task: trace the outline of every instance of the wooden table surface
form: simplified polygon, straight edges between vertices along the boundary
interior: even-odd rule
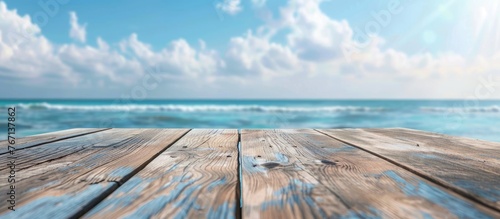
[[[15,211],[8,210],[9,163],[14,157],[7,151],[8,141],[0,142],[1,184],[0,218],[235,218],[478,218],[500,218],[500,143],[495,143],[406,129],[288,129],[266,130],[204,129],[74,129],[17,139],[15,146]]]

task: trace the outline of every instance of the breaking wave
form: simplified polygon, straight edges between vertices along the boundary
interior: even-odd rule
[[[248,105],[185,105],[173,104],[157,105],[135,104],[122,105],[118,104],[112,105],[68,105],[60,104],[38,103],[32,103],[28,104],[19,104],[16,106],[22,109],[41,110],[47,109],[48,110],[63,110],[86,111],[167,111],[190,112],[260,112],[283,113],[304,113],[313,112],[319,113],[324,112],[324,113],[347,112],[382,112],[386,108],[378,107],[339,106],[323,106],[317,107],[311,106],[301,107],[293,106],[289,107],[283,106]]]
[[[420,109],[423,111],[429,112],[446,113],[496,113],[500,112],[500,106],[494,105],[493,106],[475,107],[421,107]]]

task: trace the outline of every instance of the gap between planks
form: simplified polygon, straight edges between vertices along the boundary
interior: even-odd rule
[[[337,138],[327,133],[321,131],[317,129],[313,129],[313,130],[331,138],[357,148],[368,153],[378,157],[407,171],[418,176],[430,181],[459,195],[478,204],[479,204],[497,212],[500,212],[499,210],[483,202],[468,194],[463,192],[432,178],[420,173],[420,172],[387,157],[363,148],[355,144]],[[153,156],[135,170],[135,171],[124,177],[123,183],[112,181],[117,184],[109,189],[109,190],[97,197],[80,211],[70,218],[77,218],[82,216],[87,212],[98,204],[117,189],[124,183],[144,168],[172,145],[181,139],[193,129],[190,129],[174,141],[169,145],[165,146],[160,152]],[[237,146],[238,158],[238,180],[236,188],[236,199],[238,207],[236,214],[237,218],[242,218],[242,208],[244,200],[242,194],[243,189],[242,178],[242,163],[241,140],[241,130],[238,128],[238,142]],[[101,129],[90,132],[77,134],[38,143],[24,148],[20,148],[20,150],[54,142],[90,134],[108,130],[109,129]]]
[[[236,215],[238,219],[240,219],[243,217],[242,213],[243,201],[243,197],[242,193],[243,193],[242,173],[242,162],[241,143],[241,129],[237,129],[238,135],[237,151],[238,153],[238,175],[237,179],[238,179],[236,191],[237,198],[236,196],[237,206],[238,204]]]
[[[425,174],[423,174],[416,170],[394,160],[380,154],[371,151],[350,142],[340,139],[322,131],[317,129],[312,129],[324,135],[333,139],[349,145],[371,154],[380,158],[405,170],[411,173],[430,181],[440,186],[453,192],[462,197],[496,212],[500,212],[500,210],[489,204],[484,202],[481,200],[454,187],[441,182],[441,180],[437,180],[432,177],[430,177]]]
[[[144,165],[139,168],[133,173],[128,177],[120,184],[111,189],[107,194],[100,197],[98,201],[94,202],[92,206],[84,211],[83,213],[75,216],[75,218],[83,217],[87,216],[91,217],[95,217],[97,216],[92,214],[102,212],[98,209],[96,212],[92,213],[92,208],[99,208],[99,204],[106,202],[107,198],[111,196],[113,193],[117,192],[122,185],[126,186],[126,183],[142,171],[162,154],[164,153],[189,136],[189,133],[196,130],[191,129],[183,135],[173,142],[156,156],[144,163]],[[236,183],[234,189],[235,192],[234,199],[236,206],[234,213],[233,211],[234,218],[238,219],[242,218],[242,187],[241,176],[242,178],[241,170],[242,172],[241,163],[241,133],[240,129],[232,129],[237,131],[236,140],[236,144],[231,146],[236,148],[237,155],[236,164],[238,165],[236,177]],[[85,215],[89,213],[93,216]]]
[[[183,134],[174,141],[168,145],[163,148],[163,149],[153,156],[132,172],[124,177],[123,178],[122,182],[116,181],[109,181],[111,182],[116,184],[116,185],[112,187],[107,191],[94,199],[86,206],[80,211],[78,212],[74,215],[68,218],[80,218],[101,202],[107,197],[115,191],[122,185],[128,181],[131,178],[143,169],[150,163],[166,150],[172,145],[174,144],[181,139],[188,133],[193,129],[189,129],[188,131]]]
[[[449,190],[464,198],[472,201],[482,206],[484,206],[494,211],[499,212],[498,209],[492,207],[479,200],[474,197],[455,189],[455,188],[444,184],[439,181],[420,173],[405,165],[379,154],[366,149],[350,142],[339,139],[327,133],[321,131],[317,129],[312,129],[319,133],[328,137],[349,145],[368,153],[378,157],[409,172],[432,182],[439,186]],[[183,135],[177,139],[170,145],[164,149],[141,166],[135,171],[126,177],[122,184],[116,182],[118,186],[115,186],[105,193],[100,196],[94,201],[86,208],[79,213],[81,214],[75,215],[75,218],[81,217],[91,209],[96,206],[108,196],[118,189],[124,182],[125,183],[132,177],[147,166],[151,162],[157,157],[171,146],[184,137],[188,133],[193,129],[191,129]],[[237,145],[238,159],[238,173],[236,189],[236,202],[237,206],[235,214],[236,218],[242,218],[242,209],[244,202],[243,198],[242,167],[241,135],[241,129],[237,129],[238,133],[238,141]]]
[[[144,217],[194,217],[223,218],[239,218],[238,212],[238,161],[237,152],[238,134],[237,129],[215,130],[211,129],[201,130],[193,130],[171,146],[142,170],[135,175],[93,209],[86,214],[84,218],[101,218]]]

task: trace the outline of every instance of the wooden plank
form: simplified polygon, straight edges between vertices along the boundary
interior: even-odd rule
[[[425,218],[429,217],[442,218],[477,218],[500,217],[498,213],[481,205],[470,201],[450,191],[367,152],[335,140],[321,133],[311,130],[243,130],[241,138],[243,217],[248,218],[365,218],[376,217],[399,218],[415,217]]]
[[[16,157],[15,161],[17,170],[21,171],[30,167],[46,163],[51,162],[75,153],[88,151],[89,147],[93,149],[103,148],[110,144],[122,144],[133,139],[133,136],[144,131],[140,129],[111,129],[100,132],[67,139],[36,147],[29,148],[25,150],[16,151],[14,156]],[[9,168],[8,164],[11,159],[6,159],[12,155],[8,154],[5,154],[0,156],[0,171],[2,171]],[[91,149],[90,153],[94,153],[96,151]],[[24,173],[22,176],[26,176]]]
[[[165,151],[142,170],[125,183],[98,205],[83,217],[88,218],[235,218],[238,214],[238,198],[236,193],[238,186],[238,152],[237,148],[238,138],[238,130],[193,130]]]
[[[44,144],[66,139],[85,135],[102,131],[108,129],[102,128],[78,128],[76,129],[72,129],[54,132],[44,134],[25,137],[16,139],[15,145],[16,150],[20,150],[31,147],[38,146]],[[9,144],[6,139],[0,142],[0,155],[5,154],[9,152],[7,147]]]
[[[163,129],[112,129],[106,131],[80,137],[70,139],[47,144],[22,150],[25,155],[39,156],[41,158],[34,158],[38,164],[34,165],[27,164],[24,169],[17,170],[16,179],[16,212],[7,211],[7,202],[3,201],[0,205],[0,218],[63,218],[81,215],[94,205],[106,195],[143,167],[151,160],[188,131],[189,130]],[[6,188],[7,182],[1,181],[0,186]],[[63,153],[56,153],[53,149],[63,151]],[[18,159],[23,159],[20,154]],[[5,155],[1,155],[2,160]]]
[[[362,148],[414,172],[463,195],[497,210],[500,210],[500,143],[496,143],[424,132],[406,129],[355,129],[333,130],[319,130],[333,137]]]

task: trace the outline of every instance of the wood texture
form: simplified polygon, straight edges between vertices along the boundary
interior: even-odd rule
[[[66,218],[81,215],[109,193],[143,167],[151,160],[188,131],[189,130],[159,129],[112,129],[101,132],[46,144],[22,150],[25,154],[17,159],[22,160],[24,156],[29,157],[21,167],[20,174],[16,178],[17,197],[16,212],[7,211],[6,202],[2,201],[0,205],[0,217],[5,218]],[[3,180],[0,185],[3,189],[7,184]]]
[[[478,218],[499,217],[498,213],[483,206],[470,201],[412,173],[366,152],[340,142],[313,130],[243,130],[241,137],[243,218],[359,218],[376,217],[399,218],[425,218],[429,217],[442,218]]]
[[[232,218],[237,216],[238,202],[237,190],[238,174],[238,153],[237,149],[238,137],[238,130],[193,130],[165,151],[86,215],[85,218]]]
[[[65,130],[54,132],[38,135],[30,136],[22,138],[17,138],[15,145],[16,150],[20,150],[31,147],[66,139],[85,135],[105,130],[108,130],[104,128],[97,129],[99,128],[79,128],[73,129]],[[0,155],[8,153],[8,147],[7,149],[8,144],[7,140],[2,140],[4,141],[0,141]]]
[[[85,135],[45,144],[46,145],[40,145],[36,147],[31,147],[24,150],[16,151],[14,156],[16,157],[15,162],[17,171],[23,171],[28,168],[33,166],[40,165],[54,161],[72,154],[84,151],[88,151],[89,148],[98,148],[98,144],[105,145],[105,142],[112,141],[118,141],[109,136],[115,136],[124,139],[129,139],[129,134],[133,136],[133,132],[126,131],[118,129],[109,129],[101,132]],[[0,171],[3,171],[9,168],[7,165],[11,159],[6,159],[12,155],[8,154],[4,154],[0,156]],[[18,177],[29,177],[29,174],[23,174]]]
[[[498,206],[500,155],[500,144],[404,129],[288,130],[243,130],[241,136],[234,130],[119,129],[108,129],[86,134],[90,130],[73,130],[26,138],[19,141],[24,148],[16,152],[16,212],[10,212],[3,194],[0,203],[0,218],[72,218],[82,216],[88,218],[240,218],[395,218],[500,218]],[[6,179],[9,154],[0,154],[0,176]],[[1,180],[0,187],[7,188],[9,182]]]
[[[334,129],[330,130],[319,130],[333,137],[357,146],[394,162],[401,166],[411,170],[420,175],[424,176],[461,194],[489,206],[494,209],[500,210],[500,143],[495,143],[449,136],[406,129],[368,129],[364,130],[358,129]]]

